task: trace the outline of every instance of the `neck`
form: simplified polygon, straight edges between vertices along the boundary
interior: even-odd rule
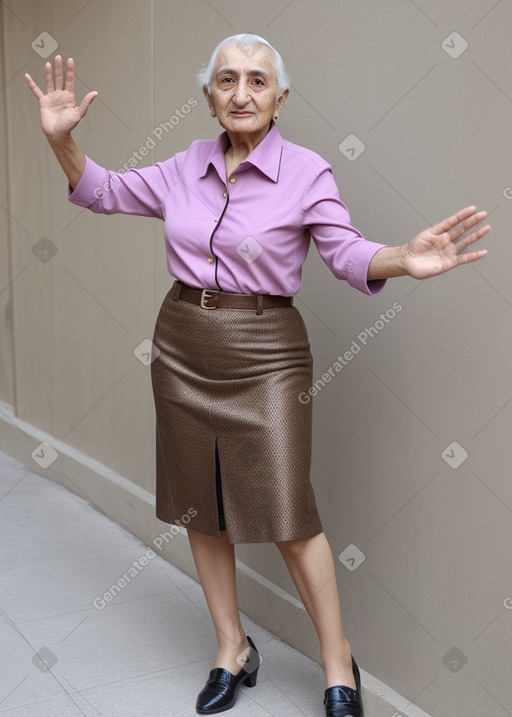
[[[227,132],[230,144],[225,154],[234,160],[235,158],[238,162],[242,162],[259,144],[263,140],[270,128],[270,127],[257,134],[251,133],[246,135],[242,134],[234,134]]]

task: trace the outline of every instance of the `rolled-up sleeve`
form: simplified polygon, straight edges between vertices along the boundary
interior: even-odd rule
[[[131,169],[123,173],[105,169],[86,156],[86,164],[82,175],[74,190],[69,192],[68,197],[70,202],[100,214],[123,213],[163,219],[163,203],[179,176],[176,157],[174,157],[163,163],[159,163],[140,169]]]
[[[387,245],[366,240],[360,232],[352,226],[348,210],[341,200],[330,166],[326,165],[312,177],[303,195],[304,224],[308,227],[314,242],[320,255],[333,274],[339,279],[347,280],[350,285],[363,293],[371,295],[379,293],[384,287],[386,280],[376,280],[368,281],[367,277],[369,264],[376,252]]]

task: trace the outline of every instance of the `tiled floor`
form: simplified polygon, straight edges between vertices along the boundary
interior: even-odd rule
[[[147,552],[145,545],[66,489],[33,473],[16,460],[0,454],[0,715],[7,717],[193,717],[195,700],[206,679],[216,651],[215,637],[201,589],[197,583],[156,554],[141,570],[132,567]],[[242,687],[235,707],[228,714],[234,717],[321,717],[325,714],[322,707],[323,673],[317,665],[244,617],[246,632],[253,637],[263,658],[256,688]],[[93,601],[104,594],[131,567],[131,581],[109,602]]]

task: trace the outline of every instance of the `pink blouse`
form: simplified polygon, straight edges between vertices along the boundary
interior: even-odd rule
[[[96,213],[121,213],[155,217],[163,220],[168,270],[173,276],[191,286],[241,293],[292,295],[300,289],[302,268],[312,238],[322,258],[334,275],[366,294],[376,294],[384,287],[385,280],[366,281],[368,266],[375,253],[385,245],[367,241],[350,223],[349,212],[340,199],[330,165],[314,152],[283,139],[273,123],[267,135],[231,176],[227,177],[224,156],[229,143],[226,132],[214,140],[196,140],[186,150],[163,162],[122,173],[105,170],[87,157],[85,169],[69,200]]]

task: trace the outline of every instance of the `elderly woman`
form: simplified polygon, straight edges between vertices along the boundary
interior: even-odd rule
[[[90,91],[78,106],[74,98],[74,62],[69,58],[65,73],[60,56],[45,66],[46,95],[27,74],[27,82],[39,101],[42,128],[68,179],[71,201],[96,213],[122,212],[164,219],[168,269],[176,279],[160,309],[155,328],[152,375],[157,421],[157,464],[156,515],[171,524],[189,512],[193,517],[187,526],[193,556],[216,631],[219,649],[207,683],[196,700],[199,714],[219,713],[234,706],[240,685],[255,686],[260,660],[255,644],[244,633],[239,616],[235,579],[235,543],[276,542],[318,634],[326,680],[324,703],[328,717],[363,716],[359,673],[343,630],[333,559],[320,521],[310,480],[311,404],[298,399],[312,383],[312,363],[306,328],[291,299],[300,287],[301,271],[311,239],[333,274],[366,294],[377,294],[389,278],[407,274],[420,280],[483,257],[487,251],[461,252],[489,231],[489,226],[475,228],[487,214],[471,206],[419,234],[406,245],[395,247],[366,241],[352,225],[327,162],[313,152],[281,138],[276,123],[290,90],[281,56],[265,39],[248,34],[229,37],[218,45],[200,78],[211,115],[224,130],[216,140],[199,140],[169,160],[121,174],[102,169],[80,151],[70,134],[98,93]]]

